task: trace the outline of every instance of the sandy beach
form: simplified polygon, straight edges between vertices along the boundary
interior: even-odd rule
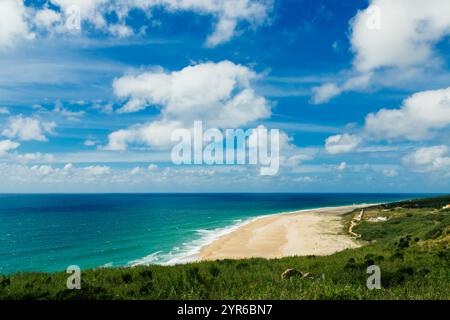
[[[201,249],[200,256],[202,260],[215,260],[229,258],[234,259],[255,257],[272,258],[301,255],[328,255],[349,248],[355,248],[360,245],[349,236],[342,232],[342,215],[355,209],[367,207],[369,205],[354,205],[329,208],[315,209],[283,214],[271,215],[257,219],[218,239],[211,244]]]

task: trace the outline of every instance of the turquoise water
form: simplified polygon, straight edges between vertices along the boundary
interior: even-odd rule
[[[304,209],[360,203],[372,203],[394,201],[429,196],[417,194],[90,194],[52,195],[0,195],[0,274],[6,274],[25,271],[57,271],[64,270],[70,265],[78,265],[83,269],[104,266],[120,266],[144,263],[174,263],[186,261],[196,253],[201,246],[210,242],[248,220],[261,215]]]

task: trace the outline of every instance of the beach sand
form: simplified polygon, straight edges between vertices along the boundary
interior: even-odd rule
[[[199,257],[203,260],[216,260],[228,258],[235,259],[255,257],[270,258],[277,258],[289,256],[320,255],[328,255],[349,248],[355,248],[361,246],[343,231],[342,215],[357,208],[367,207],[369,205],[354,205],[329,208],[322,208],[283,214],[272,215],[259,218],[218,239],[211,244],[201,249]]]

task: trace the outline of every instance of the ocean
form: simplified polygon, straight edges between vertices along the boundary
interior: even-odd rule
[[[197,253],[200,248],[241,225],[259,216],[305,209],[354,204],[388,202],[432,196],[428,194],[265,194],[36,194],[18,195],[6,194],[0,195],[0,274],[37,271],[42,272],[63,271],[70,265],[78,265],[81,269],[104,267],[127,266],[142,264],[169,264],[187,262]]]

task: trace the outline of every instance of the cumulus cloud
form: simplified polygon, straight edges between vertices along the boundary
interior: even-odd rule
[[[61,24],[62,20],[62,17],[60,13],[50,9],[46,8],[44,8],[44,9],[36,11],[33,21],[38,28],[41,28],[46,30],[50,30]]]
[[[264,23],[267,19],[272,5],[272,1],[237,0],[232,2],[228,1],[190,1],[196,6],[204,7],[204,10],[209,11],[216,16],[218,21],[215,28],[214,32],[207,38],[207,46],[215,46],[231,39],[236,33],[237,26],[239,22],[245,21],[254,26],[258,26]],[[173,2],[173,0],[169,0],[168,1]]]
[[[325,146],[326,150],[332,154],[353,151],[362,141],[385,140],[391,141],[396,140],[423,141],[431,139],[441,130],[450,126],[450,87],[445,89],[432,90],[415,93],[403,101],[399,109],[382,109],[375,113],[371,113],[366,116],[363,129],[359,133],[351,135],[346,134],[329,137],[326,141]]]
[[[156,121],[141,125],[136,125],[127,129],[118,130],[112,133],[108,136],[108,144],[102,149],[113,151],[123,151],[127,149],[129,144],[143,144],[157,148],[164,148],[172,145],[171,136],[172,132],[177,129],[182,127],[180,122],[174,121],[164,121]]]
[[[403,162],[417,171],[423,172],[438,171],[443,170],[448,173],[450,166],[450,150],[448,146],[444,145],[438,145],[440,146],[425,147],[417,149],[416,151],[407,155],[403,158]]]
[[[434,0],[430,2],[425,2],[421,0],[371,0],[367,8],[358,12],[350,22],[351,33],[350,38],[352,50],[354,54],[353,69],[347,79],[341,83],[326,83],[314,89],[311,101],[315,103],[324,103],[345,91],[363,90],[369,88],[371,83],[376,79],[377,83],[383,85],[393,85],[382,79],[384,73],[392,71],[389,78],[403,77],[402,82],[412,79],[422,78],[425,69],[438,67],[441,60],[434,50],[435,45],[442,39],[450,34],[450,20],[447,15],[450,10],[450,2],[446,0]]]
[[[90,23],[97,28],[104,28],[108,25],[103,15],[109,11],[107,6],[110,0],[49,0],[52,4],[60,8],[63,13],[67,13],[70,7],[77,6],[80,11],[81,19],[85,20]]]
[[[136,168],[113,168],[106,166],[85,166],[68,163],[64,166],[43,164],[30,166],[18,163],[0,163],[0,180],[4,183],[0,184],[0,192],[15,192],[21,191],[23,187],[41,192],[55,192],[63,190],[74,192],[86,192],[86,190],[94,190],[100,192],[114,192],[126,186],[128,190],[134,190],[139,192],[152,190],[157,191],[184,190],[188,191],[197,188],[204,188],[214,182],[216,186],[222,183],[226,187],[225,178],[233,175],[233,181],[239,185],[248,187],[249,182],[261,186],[260,176],[251,174],[257,168],[237,166],[226,167],[222,166],[206,168],[202,167],[162,167],[156,171],[152,165],[151,170],[144,170],[143,166],[138,174],[134,174]],[[224,179],[216,179],[217,175],[221,175]]]
[[[334,154],[345,153],[349,152],[354,151],[361,142],[362,139],[356,135],[352,135],[345,133],[346,134],[341,134],[333,136],[328,137],[325,142],[325,147],[326,151],[330,154]]]
[[[70,163],[67,163],[63,168],[59,168],[48,165],[34,165],[29,168],[25,166],[21,167],[22,171],[28,172],[28,180],[33,180],[34,178],[43,179],[48,182],[60,182],[67,181],[69,178],[71,181],[82,182],[91,182],[97,179],[101,178],[108,177],[112,170],[110,166],[96,166],[76,167]]]
[[[200,118],[223,126],[232,125],[239,126],[269,116],[270,110],[267,101],[262,97],[257,95],[251,86],[251,82],[257,75],[249,68],[226,61],[217,63],[210,62],[186,67],[179,71],[167,72],[159,69],[134,76],[133,75],[125,76],[115,80],[113,84],[115,94],[121,98],[128,98],[127,103],[118,111],[123,113],[140,111],[151,105],[162,107],[162,114],[176,120],[184,119],[188,121]]]
[[[450,33],[450,20],[448,16],[450,9],[450,2],[446,0],[434,0],[430,2],[425,2],[421,0],[372,0],[365,10],[359,11],[351,23],[351,40],[352,48],[355,53],[355,59],[354,63],[357,70],[365,72],[382,67],[405,67],[425,63],[434,57],[433,46],[443,37]]]
[[[13,150],[19,147],[20,144],[12,141],[10,140],[2,140],[4,141],[0,141],[0,156],[4,156],[8,151]]]
[[[34,34],[31,32],[27,23],[27,10],[23,3],[23,0],[2,0],[0,3],[0,49],[11,48],[15,46],[17,42],[34,38]]]
[[[31,167],[30,170],[36,173],[41,176],[46,176],[51,174],[55,172],[57,170],[54,170],[51,166],[47,165],[35,165]]]
[[[143,11],[148,18],[152,19],[152,11],[162,9],[169,13],[188,12],[193,12],[197,14],[212,17],[215,25],[212,32],[206,40],[206,45],[210,47],[216,46],[232,39],[244,25],[249,26],[254,29],[265,23],[273,6],[273,0],[156,0],[50,0],[40,7],[35,4],[31,6],[23,0],[1,0],[0,5],[0,49],[14,47],[18,41],[26,39],[33,39],[36,35],[29,30],[35,30],[38,34],[71,31],[66,25],[68,19],[79,18],[71,16],[75,12],[80,14],[79,19],[90,26],[119,38],[131,36],[135,34],[133,27],[144,27],[130,22],[129,12],[137,10]],[[118,20],[112,23],[106,18],[114,15]]]
[[[113,24],[115,25],[111,25],[108,27],[108,31],[113,35],[119,38],[129,37],[129,36],[133,35],[133,29],[132,29],[128,26],[121,24]]]
[[[426,91],[417,93],[405,100],[399,109],[382,109],[376,113],[369,114],[366,118],[364,130],[367,136],[377,139],[397,139],[402,138],[412,140],[421,140],[429,138],[433,130],[444,128],[450,125],[450,87],[445,89]]]
[[[112,34],[119,37],[129,36],[133,34],[133,30],[125,24],[129,12],[133,10],[142,10],[150,17],[153,9],[164,9],[169,12],[189,11],[202,15],[212,16],[217,21],[213,32],[208,38],[206,42],[207,46],[215,46],[231,39],[236,33],[239,24],[245,22],[253,27],[257,27],[265,22],[272,7],[272,0],[236,0],[232,1],[220,0],[158,0],[158,1],[146,0],[49,0],[55,5],[59,7],[62,11],[66,11],[70,6],[75,5],[79,6],[81,13],[81,18],[95,27],[99,29],[108,31]],[[120,23],[109,25],[105,16],[114,12],[117,16]]]
[[[45,134],[49,133],[51,134],[56,126],[55,122],[41,122],[38,118],[24,117],[21,115],[14,117],[10,117],[8,127],[2,131],[2,135],[11,138],[16,138],[22,141],[28,141],[32,140],[41,141],[47,141]]]
[[[89,167],[84,167],[83,169],[88,175],[99,176],[107,174],[111,172],[111,167],[107,166],[87,166]]]
[[[153,147],[160,148],[171,145],[170,137],[173,130],[184,127],[191,128],[194,120],[202,120],[207,127],[234,128],[246,125],[261,119],[270,117],[271,112],[269,102],[263,97],[256,94],[250,82],[258,76],[250,68],[227,61],[217,63],[210,62],[186,67],[179,71],[167,72],[161,69],[157,69],[137,75],[129,75],[116,79],[113,84],[115,94],[127,102],[118,112],[135,112],[151,106],[160,108],[160,118],[149,123],[136,125],[129,128],[116,131],[109,135],[109,141],[105,149],[110,150],[125,150],[129,144],[134,143],[146,144]]]

